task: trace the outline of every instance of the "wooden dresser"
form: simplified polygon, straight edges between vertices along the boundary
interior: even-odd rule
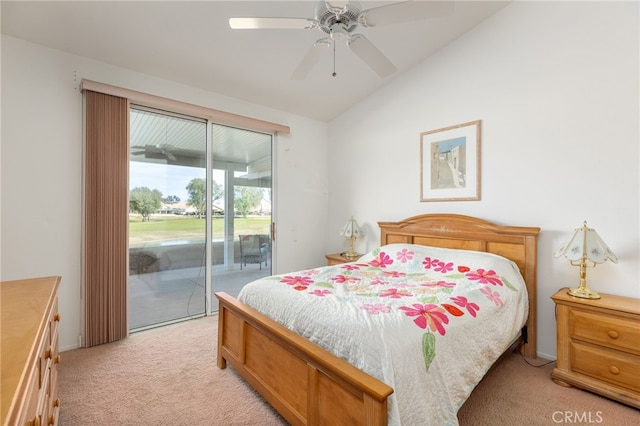
[[[58,311],[57,292],[61,277],[54,276],[48,277],[0,282],[1,314],[1,392],[0,425],[12,426],[35,425],[58,425],[60,405],[57,389],[57,365],[61,359],[58,353],[58,325],[60,318]]]
[[[640,409],[640,300],[621,296],[601,294],[601,299],[596,300],[579,298],[568,295],[566,288],[557,292],[552,298],[556,304],[557,328],[557,364],[550,375],[557,384],[565,386],[575,386],[605,396]]]

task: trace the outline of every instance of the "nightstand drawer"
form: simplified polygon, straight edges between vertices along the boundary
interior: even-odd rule
[[[576,309],[571,310],[569,321],[571,325],[570,332],[572,339],[578,339],[640,355],[640,332],[637,321],[629,319],[607,315],[586,312]]]
[[[640,357],[626,353],[608,350],[607,349],[577,342],[571,342],[570,348],[571,370],[586,375],[620,386],[630,389],[636,392],[640,392]]]

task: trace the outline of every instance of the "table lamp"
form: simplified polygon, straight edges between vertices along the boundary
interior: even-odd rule
[[[588,261],[594,267],[599,263],[603,263],[607,260],[617,263],[618,259],[596,232],[593,228],[588,228],[586,220],[581,228],[576,228],[571,236],[560,248],[554,255],[556,257],[564,256],[570,260],[572,266],[580,266],[580,282],[579,287],[570,289],[568,293],[573,296],[582,298],[593,299],[599,299],[600,295],[587,287],[586,273]]]
[[[352,216],[344,226],[341,231],[340,235],[350,239],[350,250],[343,255],[349,259],[354,259],[360,256],[359,254],[354,251],[354,241],[359,237],[363,236],[362,231],[357,223]]]

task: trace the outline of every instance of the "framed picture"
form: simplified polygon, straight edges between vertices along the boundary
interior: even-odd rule
[[[421,201],[480,200],[480,160],[481,120],[461,124],[420,133],[421,155]]]

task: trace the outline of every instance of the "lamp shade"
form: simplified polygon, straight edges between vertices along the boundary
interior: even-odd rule
[[[555,257],[559,257],[563,256],[572,261],[579,261],[583,259],[594,263],[603,263],[608,260],[614,263],[618,262],[616,255],[610,249],[593,228],[588,228],[585,221],[583,226],[575,229],[573,233],[570,237],[555,253]]]
[[[594,229],[587,227],[586,220],[581,228],[576,228],[570,237],[559,249],[555,254],[555,258],[563,256],[569,259],[571,264],[580,267],[580,283],[578,287],[570,288],[568,294],[575,297],[591,299],[598,299],[602,296],[587,287],[587,262],[591,262],[594,268],[598,263],[604,263],[607,259],[616,264],[618,259],[599,236]]]
[[[357,238],[363,236],[363,233],[357,222],[351,217],[343,227],[341,231],[340,230],[340,235],[350,239],[352,237]]]

